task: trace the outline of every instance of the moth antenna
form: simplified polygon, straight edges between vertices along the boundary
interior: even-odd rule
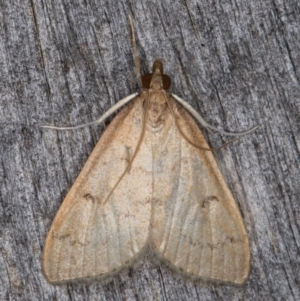
[[[136,92],[122,99],[113,106],[107,111],[95,122],[100,123],[104,122],[109,116],[110,116],[120,108],[126,104],[138,95],[138,93]]]
[[[42,128],[52,129],[59,130],[72,130],[81,128],[92,125],[99,123],[96,121],[93,122],[87,123],[72,127],[58,127],[49,125],[39,126]]]
[[[215,131],[221,134],[229,136],[242,136],[250,133],[254,131],[258,128],[261,126],[259,125],[254,126],[254,127],[242,132],[228,132],[220,130],[213,126],[207,123],[203,118],[194,108],[181,98],[178,96],[174,94],[171,95],[184,107],[184,108],[188,110],[191,115],[204,127],[208,130],[210,129]]]
[[[142,129],[141,134],[137,145],[133,155],[124,171],[108,195],[103,203],[104,206],[109,199],[114,191],[121,181],[125,175],[131,168],[131,166],[139,150],[145,134],[146,125],[147,119],[147,115],[149,99],[149,93],[148,91],[148,95],[145,101],[146,105],[145,103],[144,111]]]
[[[238,140],[243,136],[241,135],[240,135],[234,139],[231,140],[225,143],[218,147],[212,148],[206,148],[199,145],[190,140],[185,134],[182,130],[180,126],[177,121],[173,108],[172,108],[166,95],[164,93],[164,95],[166,99],[170,110],[174,120],[176,126],[179,132],[184,139],[190,144],[196,148],[199,149],[207,151],[217,151],[230,144]],[[200,114],[199,116],[202,118]],[[254,129],[250,131],[252,132]],[[257,128],[258,126],[254,127]],[[173,93],[172,95],[174,96]],[[199,121],[198,118],[197,120]]]
[[[59,127],[48,125],[41,126],[41,128],[45,128],[59,130],[72,130],[81,128],[92,125],[97,124],[103,123],[104,121],[120,108],[130,101],[138,95],[138,93],[134,93],[122,99],[113,106],[107,111],[97,120],[92,122],[79,125],[72,127]]]
[[[140,83],[141,86],[142,84],[141,68],[141,64],[139,54],[136,43],[134,27],[133,21],[130,15],[128,16],[129,20],[131,29],[132,37],[132,43],[134,59],[136,72]]]
[[[198,40],[199,40],[199,35],[197,30],[196,27],[194,19],[192,16],[188,3],[188,2],[189,1],[185,0],[185,2],[189,16],[189,18],[191,21],[194,32]]]

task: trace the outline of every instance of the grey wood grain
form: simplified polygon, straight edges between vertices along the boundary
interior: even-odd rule
[[[300,300],[300,205],[299,136],[300,60],[300,5],[298,0],[213,0],[146,1],[62,0],[53,1],[39,0],[2,0],[0,4],[0,261],[0,300]],[[184,98],[212,124],[226,130],[242,130],[261,123],[257,131],[218,151],[216,157],[221,170],[242,212],[251,243],[251,274],[245,286],[238,287],[193,283],[174,273],[165,266],[155,266],[148,255],[138,266],[115,277],[107,284],[96,283],[54,286],[47,283],[41,271],[41,254],[47,232],[60,205],[103,131],[103,125],[72,131],[41,130],[39,126],[47,124],[72,125],[93,121],[121,98],[138,90],[139,86],[134,68],[128,20],[129,13],[133,17],[141,56],[143,73],[149,70],[154,59],[158,57],[165,62],[165,73],[172,77],[171,91]],[[203,132],[212,146],[220,145],[229,139],[213,135]]]

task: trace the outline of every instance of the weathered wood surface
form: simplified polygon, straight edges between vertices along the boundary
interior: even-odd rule
[[[81,1],[12,0],[0,2],[0,155],[0,300],[300,300],[300,187],[299,154],[300,140],[299,129],[300,67],[300,8],[298,0],[178,1]],[[134,19],[143,72],[147,72],[156,56],[165,61],[165,72],[173,78],[172,91],[185,99],[201,112],[207,121],[226,130],[246,129],[259,123],[260,129],[215,154],[221,170],[240,207],[250,239],[252,270],[248,281],[244,287],[217,286],[213,284],[192,283],[177,275],[164,266],[155,266],[148,257],[137,267],[113,278],[109,284],[94,283],[54,286],[47,283],[41,272],[41,254],[47,232],[60,205],[104,129],[98,126],[72,131],[41,130],[38,126],[46,124],[74,125],[94,120],[121,98],[138,90],[138,81],[134,69],[128,20],[129,13]],[[203,132],[213,147],[228,141],[227,137],[213,136]]]

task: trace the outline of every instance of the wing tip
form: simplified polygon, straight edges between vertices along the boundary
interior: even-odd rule
[[[45,251],[43,255],[42,266],[42,271],[44,276],[48,283],[54,285],[71,284],[75,284],[79,283],[84,284],[88,284],[96,282],[103,284],[106,284],[114,280],[116,275],[121,275],[127,273],[131,269],[135,269],[143,263],[142,259],[149,250],[149,246],[147,243],[141,250],[125,263],[119,267],[112,270],[112,271],[96,275],[76,277],[72,278],[73,277],[66,277],[62,276],[62,277],[57,276],[57,273],[54,274],[51,270],[51,267],[49,263],[49,260],[45,259]]]
[[[198,275],[196,275],[186,271],[183,269],[176,266],[157,251],[153,251],[153,262],[158,265],[162,263],[169,269],[174,272],[174,275],[178,276],[187,280],[188,281],[199,284],[201,286],[213,285],[222,286],[231,286],[240,287],[245,285],[249,277],[250,271],[250,265],[248,261],[242,272],[231,279],[226,278],[222,277],[218,278],[214,277],[209,277]]]

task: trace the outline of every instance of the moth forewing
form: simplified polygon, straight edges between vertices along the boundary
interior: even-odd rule
[[[160,154],[153,163],[153,202],[152,229],[152,237],[155,248],[162,258],[166,259],[173,266],[194,278],[214,279],[215,280],[240,284],[244,283],[249,273],[250,259],[249,245],[246,231],[237,206],[218,168],[215,160],[211,152],[201,150],[193,146],[183,138],[175,125],[168,132],[167,137],[163,137],[156,154]],[[186,135],[196,143],[208,149],[206,141],[193,119],[182,107],[172,100],[172,104],[178,124]]]
[[[56,283],[79,279],[85,279],[100,276],[104,279],[109,277],[124,266],[130,264],[143,249],[148,238],[148,232],[150,220],[151,178],[151,156],[148,149],[141,145],[138,155],[132,165],[130,170],[115,189],[108,202],[103,204],[114,185],[126,167],[124,146],[134,149],[141,130],[141,123],[137,117],[141,115],[140,99],[138,98],[126,107],[116,116],[99,141],[62,204],[54,220],[46,240],[43,256],[43,270],[48,282]]]

